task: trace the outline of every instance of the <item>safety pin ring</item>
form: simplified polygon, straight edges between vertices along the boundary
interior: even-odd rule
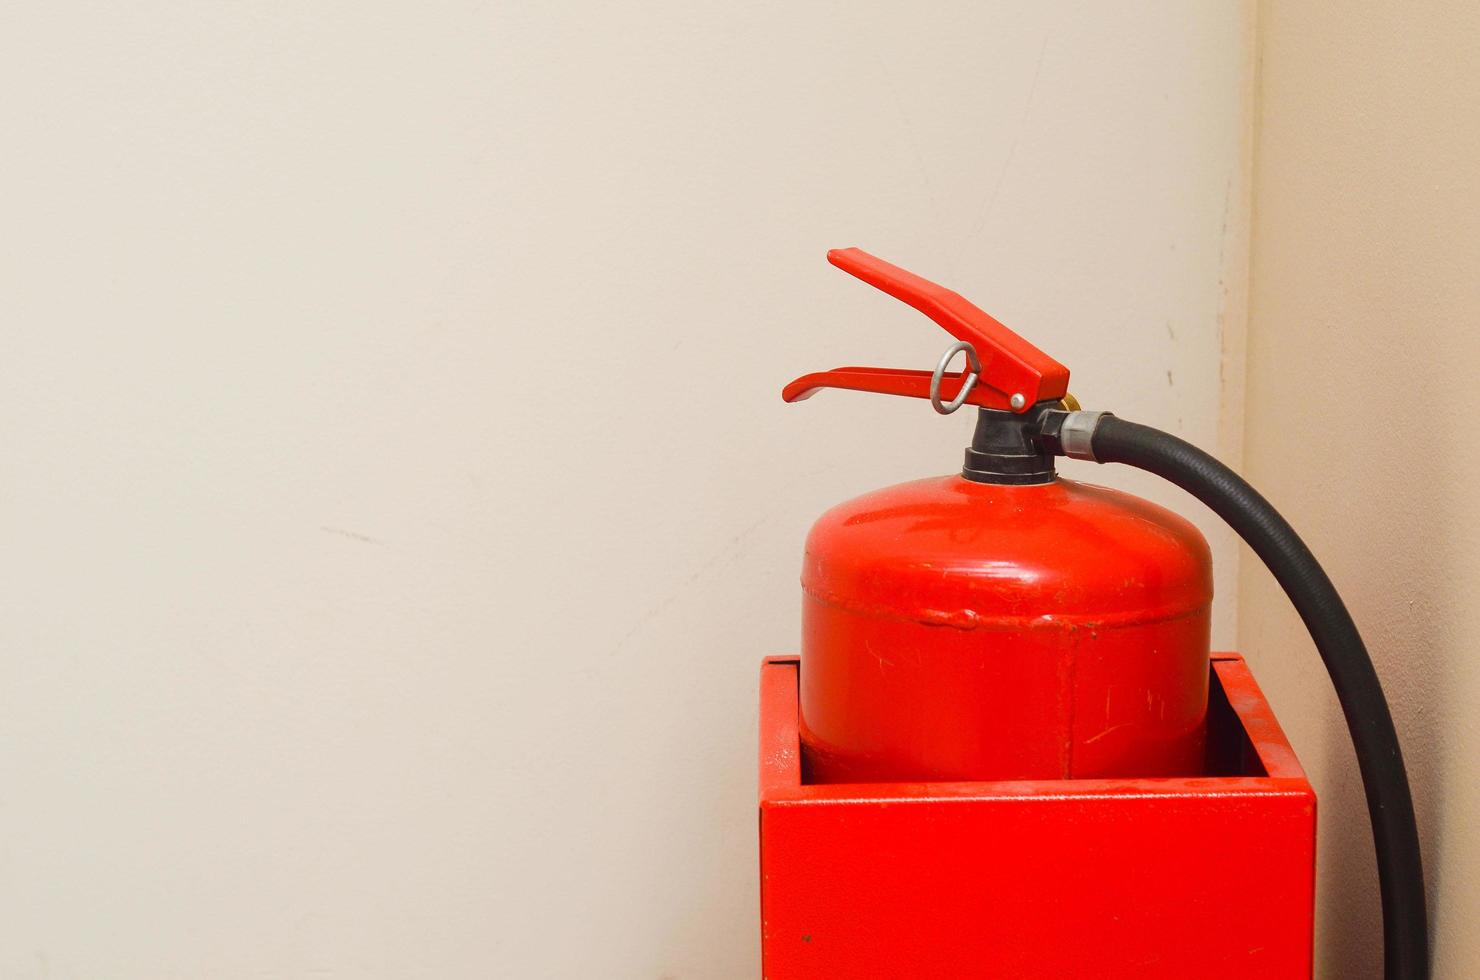
[[[932,406],[939,414],[948,415],[959,409],[970,395],[978,380],[982,368],[977,352],[972,344],[966,341],[957,341],[948,348],[940,359],[932,375],[929,393]],[[954,356],[962,350],[966,353],[969,371],[956,397],[948,403],[943,403],[940,393],[941,382],[945,372]]]

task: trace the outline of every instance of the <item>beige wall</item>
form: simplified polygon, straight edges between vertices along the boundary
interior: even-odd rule
[[[1247,22],[1242,4],[1030,5],[1012,3],[208,4],[34,4],[12,14],[0,42],[4,331],[0,345],[0,977],[734,978],[754,975],[757,938],[753,795],[755,678],[759,657],[797,644],[799,550],[808,524],[828,504],[885,483],[957,468],[970,420],[939,421],[925,405],[837,394],[783,408],[777,390],[793,374],[846,362],[929,367],[947,340],[921,317],[824,265],[827,246],[859,244],[961,289],[1072,365],[1082,398],[1216,444],[1222,349],[1238,343],[1243,201]],[[1233,638],[1233,553],[1221,535],[1219,638]],[[1079,465],[1076,470],[1178,500],[1167,488]]]
[[[1480,409],[1480,83],[1480,7],[1459,2],[1398,5],[1374,1],[1349,4],[1269,4],[1260,12],[1261,82],[1247,394],[1246,473],[1299,528],[1345,595],[1370,646],[1395,714],[1414,788],[1425,849],[1438,978],[1480,976],[1480,939],[1473,922],[1480,900],[1480,838],[1473,825],[1480,810],[1480,725],[1474,707],[1480,700],[1480,523],[1476,520],[1475,487],[1480,484],[1480,431],[1471,422]],[[1250,557],[1241,578],[1240,639],[1320,792],[1320,975],[1343,978],[1378,977],[1380,938],[1373,862],[1359,780],[1338,709],[1303,629],[1265,572]]]

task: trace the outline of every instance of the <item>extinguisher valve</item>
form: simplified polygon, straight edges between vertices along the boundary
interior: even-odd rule
[[[824,388],[839,388],[928,399],[941,414],[949,414],[965,404],[1022,415],[1042,404],[1056,405],[1067,393],[1069,370],[958,294],[854,247],[827,252],[828,262],[924,313],[957,340],[933,371],[862,367],[842,367],[797,378],[782,390],[785,402],[802,401]],[[953,356],[966,353],[967,369],[957,373],[946,373]]]
[[[971,446],[966,451],[962,475],[973,482],[1003,484],[1034,484],[1051,482],[1055,476],[1054,457],[1061,456],[1096,461],[1092,443],[1095,430],[1108,411],[1067,411],[1059,401],[1033,405],[1023,414],[980,408]]]
[[[967,450],[962,476],[975,482],[1005,484],[1043,484],[1055,479],[1054,456],[1094,460],[1092,437],[1101,418],[1108,413],[1083,411],[1068,393],[1068,369],[956,293],[854,247],[828,251],[828,262],[924,313],[956,339],[932,371],[865,367],[843,367],[798,377],[782,390],[786,402],[803,401],[824,388],[839,388],[928,399],[937,412],[949,415],[967,403],[980,409],[972,444]],[[957,354],[965,354],[966,365],[957,374],[947,370]]]

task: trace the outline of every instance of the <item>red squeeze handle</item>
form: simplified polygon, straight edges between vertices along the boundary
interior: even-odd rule
[[[957,339],[973,345],[982,364],[979,379],[964,403],[987,408],[1022,412],[1039,401],[1061,399],[1067,392],[1069,370],[958,294],[856,248],[829,250],[827,257],[832,264],[924,313]],[[923,398],[929,398],[932,372],[861,367],[843,367],[798,378],[783,389],[783,399],[788,402],[803,400],[822,388],[831,387]],[[966,371],[943,378],[941,397],[955,397],[965,376]]]

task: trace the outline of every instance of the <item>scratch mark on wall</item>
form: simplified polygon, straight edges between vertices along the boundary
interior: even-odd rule
[[[653,621],[676,601],[692,586],[714,569],[743,554],[747,539],[771,520],[773,515],[766,514],[731,537],[725,546],[713,553],[699,564],[691,573],[687,575],[678,587],[669,591],[647,608],[634,624],[618,641],[609,653],[613,656],[620,652],[643,628]]]
[[[383,543],[380,540],[364,534],[350,530],[329,526],[320,526],[320,530],[326,533],[337,535],[365,543],[378,545]]]
[[[991,192],[978,218],[962,243],[963,251],[966,244],[975,239],[988,225],[1005,182],[1005,177],[1013,162],[1022,134],[1031,111],[1045,59],[1047,44],[1052,34],[1045,34],[1040,50],[1019,121],[1015,128],[1013,138],[998,174]]]

